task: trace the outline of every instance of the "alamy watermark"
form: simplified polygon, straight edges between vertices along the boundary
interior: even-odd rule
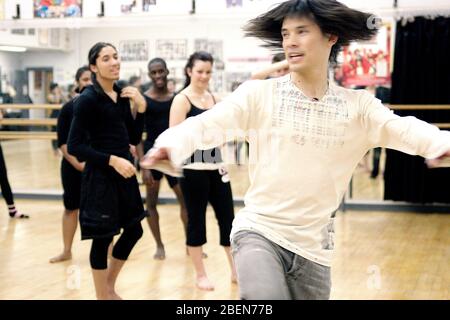
[[[72,290],[79,290],[81,287],[81,268],[77,265],[72,265],[67,268],[66,273],[68,275],[67,279],[66,284],[67,289]]]
[[[367,20],[366,27],[371,30],[375,29],[379,29],[382,27],[383,23],[382,19],[380,17],[373,15],[371,15]]]
[[[370,265],[367,269],[367,274],[368,272],[369,276],[367,280],[367,288],[373,290],[380,290],[381,288],[382,283],[381,276],[381,271],[379,266],[375,265]]]

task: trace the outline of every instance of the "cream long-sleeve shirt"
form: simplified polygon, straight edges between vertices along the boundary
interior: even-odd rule
[[[180,168],[183,161],[197,149],[208,149],[245,135],[250,144],[249,174],[250,185],[244,199],[245,207],[238,212],[234,221],[231,237],[240,230],[253,230],[281,246],[297,254],[322,265],[330,266],[334,247],[334,215],[345,193],[355,167],[368,150],[375,147],[384,147],[427,158],[435,158],[450,150],[450,133],[412,117],[398,117],[372,95],[363,90],[349,90],[330,84],[327,93],[319,102],[306,97],[292,82],[289,74],[281,78],[249,81],[243,84],[233,93],[210,110],[162,133],[155,143],[155,148],[164,147],[170,150],[171,164],[176,168]]]

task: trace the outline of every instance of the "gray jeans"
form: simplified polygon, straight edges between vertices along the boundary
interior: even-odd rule
[[[240,231],[233,236],[231,244],[232,252],[237,272],[241,300],[325,300],[330,298],[331,281],[330,268],[313,262],[279,246],[256,232],[248,231]]]

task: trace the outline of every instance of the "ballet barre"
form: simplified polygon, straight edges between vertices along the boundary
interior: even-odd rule
[[[422,111],[435,110],[450,110],[450,105],[400,105],[384,104],[392,110],[399,110],[397,111],[404,110],[418,110]],[[450,129],[450,123],[431,123],[441,129]]]
[[[0,131],[0,139],[5,140],[36,140],[34,139],[41,140],[56,140],[57,136],[56,132],[34,131]]]
[[[51,118],[29,119],[31,118],[2,118],[4,119],[0,119],[0,125],[4,125],[25,126],[56,126],[57,124],[57,119]]]
[[[56,132],[35,131],[0,131],[0,139],[13,139],[24,140],[41,139],[52,140],[57,139]],[[39,118],[35,119],[23,118],[4,118],[0,120],[0,125],[5,126],[56,126],[57,122],[57,119],[49,118]],[[11,109],[29,110],[42,109],[54,110],[61,109],[62,105],[58,104],[0,104],[0,110]],[[450,110],[450,105],[393,105],[386,104],[386,106],[393,110]],[[440,129],[450,129],[450,123],[432,123]],[[143,138],[145,140],[145,132]]]
[[[62,104],[0,104],[0,109],[12,109],[29,110],[44,109],[53,110],[57,110],[62,108]]]
[[[388,104],[384,104],[392,110],[420,110],[424,111],[431,110],[450,110],[450,105],[406,105]]]
[[[57,139],[57,134],[53,131],[9,131],[0,130],[0,139],[9,140],[32,140],[36,139],[43,140],[53,140]],[[29,118],[2,118],[0,121],[0,126],[56,126],[57,123],[57,119],[51,118],[37,118],[33,119]],[[62,108],[62,104],[0,104],[0,110],[9,110],[13,109],[20,110],[36,110],[40,109],[53,110],[58,110]]]
[[[450,110],[450,105],[411,105],[389,104],[384,104],[388,107],[393,110]],[[58,104],[0,104],[0,109],[48,109],[50,110],[61,109],[62,105]]]

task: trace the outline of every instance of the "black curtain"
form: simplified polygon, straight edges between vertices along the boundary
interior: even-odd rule
[[[401,21],[397,23],[397,27],[395,44],[394,69],[392,76],[391,104],[450,104],[450,18],[439,17],[434,19],[416,17],[413,22],[403,25]],[[450,203],[450,168],[428,169],[422,157],[408,155],[388,149],[387,154],[384,180],[385,184],[385,193],[384,198],[388,200],[405,201],[417,203]],[[422,120],[432,123],[450,123],[450,110],[409,110],[395,112],[401,116],[414,116]]]

